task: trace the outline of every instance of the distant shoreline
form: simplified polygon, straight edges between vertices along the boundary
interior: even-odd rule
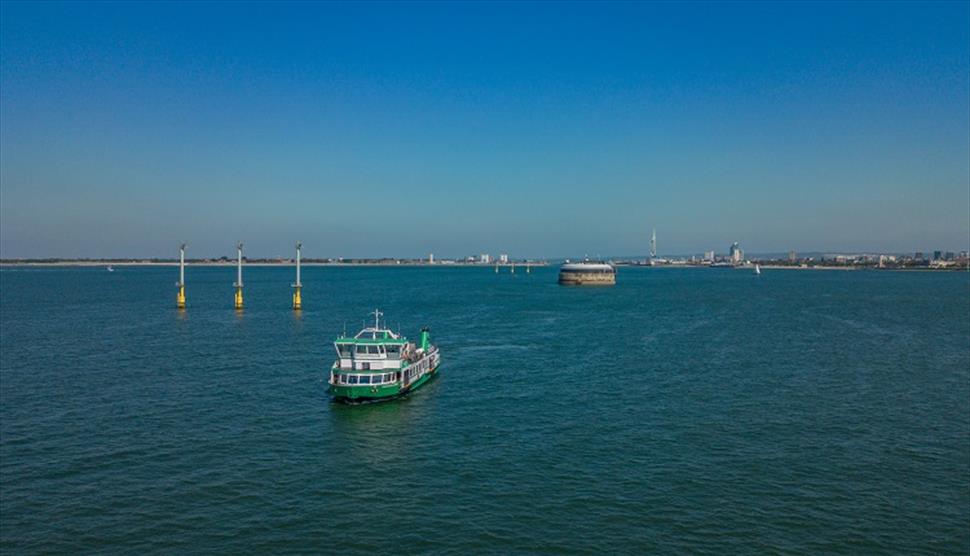
[[[0,261],[0,267],[11,266],[64,267],[146,267],[155,266],[164,267],[179,266],[179,261],[95,261]],[[464,263],[395,262],[311,262],[301,261],[301,267],[322,266],[342,267],[353,266],[399,267],[465,267],[494,268],[496,264]],[[238,263],[234,261],[225,262],[219,261],[185,261],[186,266],[201,267],[235,267]],[[295,262],[291,261],[272,262],[268,261],[244,262],[243,266],[251,267],[258,266],[295,266]],[[515,262],[515,266],[548,266],[552,263],[531,261],[527,262]],[[496,265],[504,268],[514,266],[510,262]]]
[[[558,266],[559,262],[537,261],[506,263],[438,262],[432,263],[425,261],[401,261],[397,262],[377,261],[330,262],[301,262],[302,267],[376,267],[391,268],[414,267],[455,268],[486,268],[491,269],[497,266],[502,268],[527,266],[536,267]],[[179,261],[111,261],[107,260],[13,261],[0,261],[0,267],[40,267],[57,268],[78,267],[82,268],[97,267],[178,267]],[[758,263],[762,270],[801,270],[806,271],[821,270],[855,271],[866,270],[889,271],[970,271],[966,266],[932,267],[881,267],[864,265],[775,265]],[[733,270],[754,272],[754,264],[731,267],[718,267],[702,264],[667,264],[654,266],[619,262],[614,264],[619,268],[680,269],[690,268],[719,270]],[[186,266],[197,267],[236,267],[236,261],[186,261]],[[294,267],[296,262],[290,261],[262,261],[244,262],[245,267]]]

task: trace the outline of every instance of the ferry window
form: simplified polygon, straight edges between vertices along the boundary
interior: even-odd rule
[[[400,353],[400,345],[385,345],[387,355],[390,357],[398,357]]]
[[[356,353],[359,354],[363,354],[367,353],[367,346],[363,345],[357,345],[356,348]]]
[[[369,355],[370,354],[378,354],[379,352],[378,346],[374,345],[370,345],[368,346],[367,346]]]
[[[379,384],[382,382],[381,377],[382,379],[382,375],[373,375],[371,378],[371,383],[374,384]]]
[[[393,373],[387,373],[389,374],[385,374],[384,380],[386,381],[384,382],[389,382],[393,381]]]
[[[370,363],[368,362],[361,362],[359,368],[362,370],[370,370]]]
[[[370,382],[370,377],[367,375],[361,375],[359,378],[359,383],[362,384],[369,384]]]
[[[340,344],[338,345],[339,353],[341,356],[350,356],[351,354],[351,350],[352,346],[349,344]]]
[[[348,376],[349,382],[349,384],[357,384],[357,376],[355,375],[350,375]]]

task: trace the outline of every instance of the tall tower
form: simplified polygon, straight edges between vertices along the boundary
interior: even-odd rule
[[[302,308],[301,295],[301,289],[302,287],[300,274],[301,254],[302,242],[297,242],[295,246],[296,248],[296,282],[291,286],[294,288],[293,299],[293,310],[299,310]]]
[[[652,232],[652,235],[650,243],[650,255],[651,259],[656,258],[657,253],[656,246],[656,232],[655,227]]]
[[[233,284],[235,288],[235,300],[234,305],[236,310],[243,310],[243,290],[242,267],[242,253],[243,243],[238,241],[237,246],[237,254],[238,258],[237,267],[237,281]]]
[[[186,245],[187,244],[183,243],[180,246],[180,278],[176,285],[178,289],[177,296],[177,308],[181,309],[185,309],[185,294],[184,271],[184,256]]]
[[[734,242],[730,248],[729,253],[730,259],[732,263],[736,264],[740,264],[743,259],[743,252],[739,246],[739,242]]]

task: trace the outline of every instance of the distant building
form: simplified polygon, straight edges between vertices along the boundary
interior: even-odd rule
[[[430,254],[429,255],[429,264],[434,264],[434,254],[432,253]]]
[[[734,242],[730,248],[729,255],[730,261],[735,264],[743,262],[743,250],[739,246],[739,242]]]
[[[488,264],[490,263],[492,259],[490,255],[490,254],[485,253],[480,255],[479,261],[484,264]]]
[[[948,261],[954,260],[954,252],[947,251],[944,255],[944,259]]]
[[[915,252],[914,257],[915,260],[922,260],[924,259],[924,255],[923,252]]]
[[[715,252],[712,250],[704,253],[704,255],[703,259],[706,261],[714,261],[715,257]]]
[[[788,254],[788,261],[793,262],[797,260],[797,256],[795,250],[790,250]]]
[[[933,252],[933,260],[941,260],[942,258],[942,252],[939,250],[937,250]]]
[[[509,258],[508,254],[500,254],[499,258],[499,262],[504,264],[509,262]]]

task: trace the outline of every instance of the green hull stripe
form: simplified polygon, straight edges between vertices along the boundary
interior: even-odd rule
[[[333,396],[338,398],[357,399],[376,399],[393,398],[406,393],[417,389],[425,383],[434,375],[437,373],[438,367],[435,367],[433,370],[421,377],[407,388],[402,390],[398,384],[394,384],[379,386],[375,386],[360,385],[354,386],[335,386],[331,385],[330,390]]]

